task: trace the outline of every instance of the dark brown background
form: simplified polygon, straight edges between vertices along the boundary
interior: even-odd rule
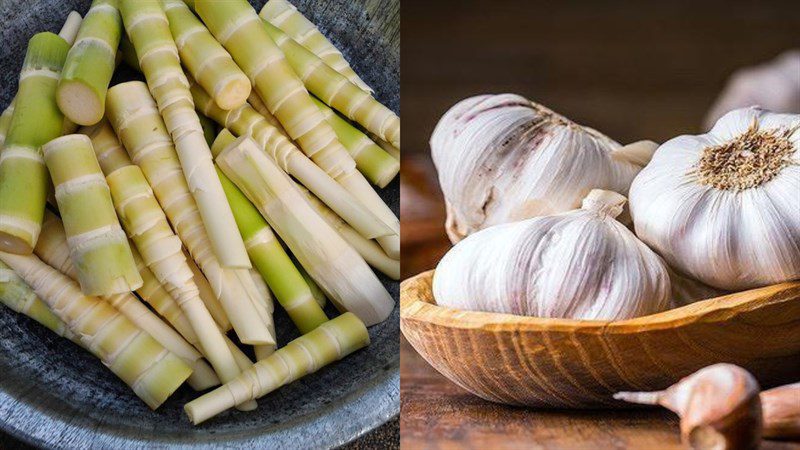
[[[402,69],[403,169],[401,191],[404,278],[434,267],[449,245],[443,231],[443,209],[429,155],[428,140],[439,117],[458,100],[474,94],[514,92],[544,104],[574,120],[593,127],[624,143],[640,139],[664,140],[680,134],[700,132],[704,116],[731,73],[738,68],[763,62],[790,48],[800,48],[800,4],[796,1],[524,1],[430,1],[402,0]],[[536,411],[491,404],[469,394],[436,373],[403,338],[401,345],[401,441],[403,448],[452,448],[679,448],[677,417],[665,410],[648,410],[611,413],[600,411]],[[800,447],[772,442],[761,447],[769,449]]]

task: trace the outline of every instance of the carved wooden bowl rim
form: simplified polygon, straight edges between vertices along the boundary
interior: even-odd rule
[[[429,323],[433,325],[467,330],[480,329],[486,331],[551,332],[556,331],[593,334],[628,334],[682,327],[696,322],[723,323],[738,315],[751,312],[766,307],[800,301],[800,282],[787,282],[703,300],[655,314],[620,321],[586,320],[529,317],[509,314],[459,310],[443,307],[436,304],[432,291],[433,269],[404,280],[401,285],[400,307],[401,329],[406,321]]]

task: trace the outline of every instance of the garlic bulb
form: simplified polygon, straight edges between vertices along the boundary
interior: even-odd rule
[[[630,209],[638,236],[660,254],[677,270],[713,287],[730,290],[740,290],[800,278],[800,148],[800,115],[773,113],[754,107],[731,111],[721,118],[708,134],[696,136],[681,136],[664,143],[656,152],[652,161],[633,182],[630,195]]]
[[[449,237],[453,243],[474,232],[490,226],[575,209],[592,188],[607,189],[626,194],[633,178],[649,160],[656,145],[639,146],[621,151],[619,144],[595,130],[581,126],[546,108],[516,94],[474,96],[457,103],[441,118],[434,131],[430,142],[433,161],[438,171],[440,184],[445,197],[448,216],[446,226]]]
[[[433,293],[438,305],[459,309],[507,313],[529,316],[611,320],[631,318],[663,311],[670,307],[670,283],[666,267],[661,259],[615,218],[621,213],[625,200],[622,195],[610,191],[594,190],[584,199],[582,209],[487,228],[468,237],[453,247],[439,263],[433,278]]]

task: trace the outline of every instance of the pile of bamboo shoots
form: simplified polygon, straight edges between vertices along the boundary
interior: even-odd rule
[[[31,318],[95,355],[154,410],[186,381],[195,390],[215,389],[184,405],[188,416],[195,425],[230,408],[252,410],[256,399],[369,344],[367,327],[387,319],[395,304],[374,271],[399,279],[399,221],[375,190],[393,181],[399,170],[399,117],[376,100],[339,51],[287,0],[269,0],[259,14],[244,0],[94,0],[84,17],[73,11],[58,35],[43,31],[30,39],[20,75],[17,95],[0,118],[0,301],[10,309]],[[275,336],[273,296],[302,335],[281,347]],[[109,86],[120,60],[142,73],[142,80]],[[255,363],[230,338],[234,335],[241,344],[254,346]],[[331,319],[324,310],[326,296],[342,315]]]

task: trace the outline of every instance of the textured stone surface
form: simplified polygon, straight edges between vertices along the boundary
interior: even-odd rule
[[[198,427],[192,427],[182,412],[182,405],[197,395],[185,385],[157,411],[151,411],[93,357],[68,341],[58,338],[31,321],[0,307],[0,429],[32,445],[58,448],[117,447],[133,448],[157,445],[211,445],[323,448],[344,444],[380,425],[399,413],[399,339],[398,310],[385,322],[370,329],[372,344],[366,349],[260,399],[258,410],[246,413],[230,411]],[[399,106],[399,1],[395,0],[295,0],[295,4],[340,48],[362,78],[376,90],[378,99],[398,112]],[[5,25],[0,32],[0,106],[4,108],[16,92],[17,78],[28,39],[36,32],[47,30],[57,32],[71,8],[86,13],[90,1],[66,0],[27,1],[0,1],[0,13]],[[276,324],[280,343],[284,344],[297,335],[286,315],[276,309]],[[381,193],[397,212],[399,204],[399,187],[397,180]],[[399,285],[382,278],[396,299]],[[115,76],[115,81],[137,77],[129,71]],[[255,1],[255,7],[260,8],[264,1]]]

